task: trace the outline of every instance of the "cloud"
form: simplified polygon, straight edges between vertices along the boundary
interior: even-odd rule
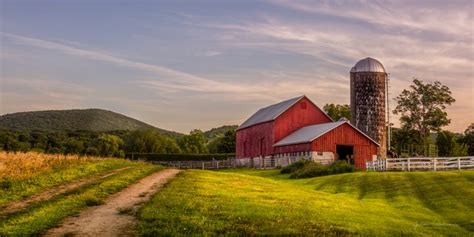
[[[438,5],[434,2],[425,2],[415,3],[411,1],[323,1],[316,5],[313,1],[277,0],[268,2],[296,10],[309,13],[323,14],[351,20],[357,20],[379,26],[414,31],[431,31],[439,33],[459,35],[460,34],[468,35],[472,30],[471,25],[473,15],[472,10],[472,1],[457,1],[456,6],[451,9],[447,3]],[[464,5],[464,9],[459,9],[458,5]]]
[[[1,33],[5,36],[14,40],[18,43],[40,48],[58,51],[70,55],[98,61],[102,61],[114,64],[118,66],[126,67],[142,71],[150,72],[160,76],[160,79],[153,79],[140,81],[145,85],[152,86],[156,89],[163,89],[168,91],[172,90],[202,92],[212,92],[229,93],[248,94],[257,97],[269,97],[266,95],[261,95],[262,92],[268,91],[268,86],[255,84],[251,85],[247,85],[240,83],[230,83],[212,80],[184,72],[156,65],[133,61],[125,58],[117,57],[105,52],[82,49],[54,42],[7,33]]]
[[[249,101],[253,100],[268,101],[276,101],[284,99],[288,96],[296,96],[309,92],[308,87],[314,86],[314,82],[302,83],[300,79],[281,78],[276,82],[275,78],[267,77],[262,80],[247,82],[238,82],[232,83],[213,80],[168,68],[156,65],[138,62],[115,56],[109,53],[101,51],[82,49],[50,41],[28,37],[7,33],[2,34],[18,43],[30,46],[57,51],[70,55],[87,59],[107,62],[115,65],[153,73],[160,77],[159,79],[151,78],[136,81],[144,88],[158,90],[165,93],[176,93],[185,91],[197,93],[219,94],[223,99]],[[295,80],[301,83],[288,83],[287,81],[293,81]]]

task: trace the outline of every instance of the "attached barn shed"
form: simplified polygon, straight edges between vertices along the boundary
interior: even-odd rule
[[[310,157],[315,161],[326,164],[331,163],[335,160],[345,160],[353,164],[359,169],[365,169],[365,162],[376,158],[377,151],[379,144],[353,126],[347,121],[334,122],[307,126],[294,132],[278,142],[274,145],[275,155],[280,156],[283,154],[310,153]]]
[[[237,129],[236,152],[237,158],[273,157],[303,157],[323,163],[329,163],[340,158],[355,164],[357,168],[364,169],[366,160],[373,160],[376,155],[379,144],[346,121],[335,122],[315,104],[305,96],[301,96],[260,109],[248,119]]]

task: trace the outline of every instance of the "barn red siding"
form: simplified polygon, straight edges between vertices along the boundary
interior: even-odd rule
[[[319,109],[308,99],[304,97],[294,105],[278,117],[275,121],[275,142],[277,142],[290,134],[295,131],[305,126],[309,125],[332,122],[327,116],[326,116],[324,112]]]
[[[262,155],[273,155],[274,133],[274,121],[264,123],[245,128],[237,131],[236,136],[236,158],[256,157]]]
[[[356,168],[361,169],[365,169],[365,161],[372,160],[372,156],[377,154],[377,145],[370,141],[370,140],[348,124],[344,124],[325,134],[312,142],[312,151],[328,151],[336,153],[336,145],[354,145],[354,159]]]

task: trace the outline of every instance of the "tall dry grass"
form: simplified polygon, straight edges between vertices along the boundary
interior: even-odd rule
[[[83,164],[91,162],[98,158],[82,157],[75,155],[44,154],[32,152],[22,153],[12,153],[0,152],[0,180],[4,178],[17,179],[26,179],[35,175],[43,172],[65,168],[70,166]]]

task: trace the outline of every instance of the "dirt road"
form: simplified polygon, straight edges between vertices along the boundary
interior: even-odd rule
[[[133,215],[142,203],[148,200],[152,194],[160,190],[161,187],[178,174],[181,170],[171,169],[167,169],[144,178],[138,182],[117,193],[112,195],[106,199],[103,205],[88,208],[80,213],[77,217],[66,218],[60,227],[50,229],[44,236],[135,236],[134,227],[136,223],[136,219]]]

